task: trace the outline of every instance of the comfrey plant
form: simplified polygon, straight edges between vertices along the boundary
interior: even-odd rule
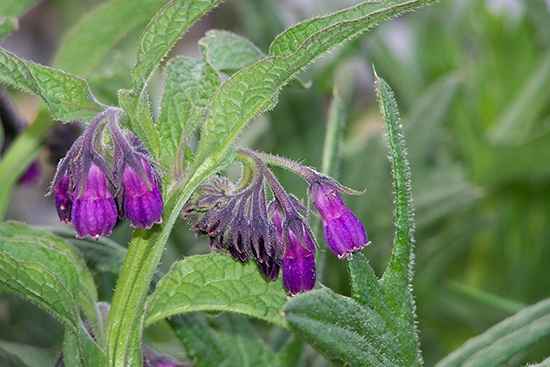
[[[376,90],[385,124],[395,189],[395,240],[385,274],[379,278],[361,251],[370,243],[363,225],[340,196],[360,194],[334,180],[330,168],[319,172],[285,158],[235,146],[235,142],[252,118],[275,108],[282,86],[306,85],[294,79],[303,69],[325,54],[393,16],[422,7],[435,0],[370,0],[326,16],[310,18],[278,34],[265,53],[248,40],[227,31],[209,31],[199,42],[200,58],[179,56],[163,61],[186,30],[222,0],[110,0],[77,23],[60,45],[54,69],[24,60],[0,48],[0,82],[39,97],[47,108],[32,125],[9,144],[0,162],[0,214],[3,218],[11,192],[23,172],[37,159],[45,137],[58,121],[81,121],[87,127],[59,163],[49,192],[61,221],[73,224],[75,230],[42,228],[12,221],[0,223],[0,289],[30,301],[51,313],[66,328],[56,352],[0,341],[0,351],[24,366],[54,365],[87,367],[172,366],[194,363],[198,366],[299,366],[312,347],[334,365],[361,366],[422,366],[412,287],[413,245],[414,228],[409,167],[398,112],[390,86],[376,76]],[[323,255],[308,219],[319,215],[327,247],[348,265],[352,295],[342,296],[323,284]],[[158,267],[167,244],[189,245],[172,231],[183,214],[196,234],[208,236],[215,253],[183,256],[161,272]],[[99,71],[109,69],[122,39],[130,39],[140,31],[134,67],[124,73],[124,84],[132,87],[112,94],[113,80]],[[34,0],[1,0],[0,5],[0,39],[8,35]],[[501,338],[500,328],[441,362],[441,366],[455,366],[480,351],[490,356],[497,354],[486,341]],[[300,200],[287,192],[273,173],[273,165],[291,171],[308,182],[307,200]],[[329,161],[337,155],[339,114],[330,121],[324,153]],[[256,337],[248,317],[265,321],[278,335],[273,346]],[[122,234],[105,239],[124,218],[134,227],[128,246]],[[506,331],[535,319],[543,304],[508,322]],[[224,170],[236,160],[243,166],[241,179],[235,183],[223,176]],[[175,349],[173,358],[156,353],[160,334]],[[161,95],[157,106],[148,96],[151,91]],[[105,104],[98,101],[91,90],[101,91]],[[162,80],[162,90],[155,89],[150,80]],[[156,343],[143,344],[147,332]],[[152,78],[159,69],[164,78]]]
[[[364,227],[350,209],[344,205],[339,193],[356,194],[336,181],[310,168],[280,157],[239,148],[235,157],[244,164],[245,171],[239,185],[234,185],[222,177],[215,176],[199,188],[183,209],[184,217],[193,223],[193,228],[197,235],[208,235],[211,240],[210,244],[215,250],[226,249],[236,260],[245,261],[252,257],[265,277],[273,280],[277,279],[281,265],[283,270],[283,282],[290,295],[313,289],[316,278],[315,256],[316,240],[308,223],[299,212],[308,210],[294,196],[287,194],[265,162],[277,165],[290,170],[304,178],[309,184],[309,197],[321,215],[325,237],[329,248],[341,259],[346,257],[370,244]],[[265,182],[271,190],[273,198],[268,205],[266,201]]]

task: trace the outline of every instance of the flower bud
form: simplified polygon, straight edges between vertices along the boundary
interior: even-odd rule
[[[140,175],[138,175],[130,165],[125,165],[122,181],[124,189],[124,195],[123,200],[124,212],[133,226],[148,229],[155,223],[160,223],[163,210],[163,201],[159,188],[153,178],[150,165],[141,157],[141,162],[147,178],[148,182],[145,182]]]
[[[71,181],[66,172],[62,177],[57,185],[54,189],[54,200],[57,212],[59,217],[62,222],[67,223],[71,222],[71,212],[73,204],[73,194],[71,186]]]
[[[355,215],[343,202],[337,190],[329,185],[323,185],[315,182],[309,189],[310,196],[315,206],[321,215],[324,234],[328,245],[331,251],[341,259],[345,258],[354,252],[359,251],[369,244],[367,234],[363,225]]]

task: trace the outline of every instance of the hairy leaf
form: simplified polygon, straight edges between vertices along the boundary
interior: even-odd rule
[[[64,121],[78,120],[88,120],[92,118],[99,112],[103,110],[103,106],[94,98],[87,84],[84,80],[56,69],[43,66],[20,59],[4,49],[0,49],[0,81],[4,82],[24,91],[41,97],[47,105],[52,115],[56,119]]]
[[[159,137],[154,125],[150,110],[148,93],[145,91],[139,96],[128,90],[119,90],[119,104],[125,111],[128,117],[128,124],[130,128],[142,141],[149,152],[153,157],[158,158],[160,154],[160,142]]]
[[[155,291],[149,299],[145,323],[147,325],[164,318],[180,313],[196,311],[232,311],[256,317],[286,328],[286,324],[279,312],[287,298],[281,282],[268,281],[262,277],[255,264],[251,262],[243,264],[235,261],[232,257],[222,254],[211,254],[202,256],[192,256],[174,264],[171,270],[159,283]]]
[[[211,30],[206,33],[205,37],[199,41],[199,45],[204,58],[210,62],[217,70],[231,74],[243,68],[253,64],[266,56],[266,55],[251,42],[248,39],[227,31]]]
[[[329,360],[335,362],[339,361],[351,366],[408,366],[413,365],[405,357],[394,334],[388,331],[385,321],[376,313],[364,305],[352,299],[336,294],[328,288],[324,288],[299,295],[291,299],[284,307],[285,318],[297,334],[325,356]]]
[[[132,77],[134,85],[134,90],[137,94],[141,94],[152,74],[159,64],[176,42],[189,27],[200,17],[213,7],[220,3],[223,0],[171,0],[155,15],[143,33],[138,46],[137,59],[136,65],[132,71]]]
[[[3,257],[2,278],[2,287],[7,290],[37,303],[56,315],[74,331],[78,330],[78,323],[80,319],[78,313],[78,302],[92,323],[96,320],[96,307],[97,295],[93,279],[84,264],[83,260],[70,244],[46,231],[34,228],[21,223],[8,222],[0,224],[0,250]]]
[[[419,362],[421,359],[415,322],[415,306],[412,294],[412,283],[414,259],[413,249],[414,235],[414,217],[412,203],[411,181],[409,164],[406,151],[405,142],[396,102],[391,89],[384,80],[376,78],[377,94],[381,111],[385,121],[390,153],[389,157],[392,168],[392,172],[395,191],[395,234],[392,253],[388,266],[380,282],[387,304],[398,319],[399,324],[398,337],[409,356]]]
[[[436,367],[468,366],[472,367],[477,366],[482,367],[500,366],[518,353],[527,349],[539,341],[550,336],[550,300],[546,299],[515,314],[489,329],[482,334],[469,340],[462,346],[438,363]]]
[[[223,313],[215,317],[210,317],[200,313],[191,313],[178,316],[169,321],[184,344],[189,357],[196,360],[196,367],[222,366],[229,367],[239,367],[243,366],[256,367],[271,367],[282,366],[277,355],[254,332],[249,322],[243,315]]]
[[[195,159],[194,169],[199,171],[204,164],[208,165],[221,159],[246,125],[254,116],[263,111],[282,87],[306,66],[343,42],[354,37],[394,15],[417,8],[432,2],[434,0],[417,0],[394,4],[390,2],[388,7],[373,11],[372,7],[364,4],[347,10],[353,19],[344,19],[340,17],[316,18],[307,22],[307,28],[302,24],[292,28],[275,40],[270,52],[270,56],[247,68],[241,70],[228,79],[212,97],[202,131],[202,136]],[[388,4],[388,2],[382,2],[380,6]]]
[[[212,93],[218,88],[221,82],[216,70],[208,63],[194,58],[179,57],[172,60],[168,65],[165,72],[165,85],[161,103],[161,114],[157,122],[157,129],[163,145],[161,162],[165,168],[173,167],[174,160],[184,156],[185,144],[196,127],[204,117],[204,110]],[[182,158],[176,161],[178,171],[183,169]]]

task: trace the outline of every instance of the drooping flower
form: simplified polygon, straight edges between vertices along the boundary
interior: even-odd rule
[[[96,240],[105,235],[110,235],[117,219],[117,207],[113,196],[108,186],[105,172],[92,162],[83,185],[77,182],[75,186],[71,216],[78,238],[82,238],[88,235]]]
[[[71,180],[66,172],[61,178],[58,184],[54,189],[54,200],[57,212],[59,217],[62,222],[67,223],[71,222],[71,214],[73,202],[73,189],[71,184]]]
[[[275,228],[278,242],[283,249],[284,253],[282,257],[283,285],[292,296],[314,288],[316,277],[315,252],[315,242],[309,226],[297,212],[293,210],[285,216],[282,207],[275,199],[269,204],[268,211]]]
[[[286,230],[283,234],[283,239],[286,249],[282,260],[283,280],[284,286],[291,295],[295,295],[313,289],[316,278],[315,251],[315,243],[310,234],[307,225],[301,221],[293,220],[288,223]]]
[[[161,194],[162,183],[159,175],[153,166],[153,160],[137,136],[130,133],[125,137],[117,122],[117,117],[123,111],[116,108],[108,108],[93,119],[84,132],[73,144],[63,159],[59,161],[49,194],[54,194],[54,200],[60,220],[66,223],[72,221],[77,233],[77,237],[81,238],[87,235],[97,239],[104,235],[110,235],[118,218],[122,219],[127,216],[133,226],[148,229],[154,224],[161,221],[163,202]],[[111,143],[105,143],[96,132],[106,119],[109,120],[108,129],[103,130],[111,133]]]
[[[343,202],[339,194],[340,187],[327,179],[325,182],[317,181],[312,184],[309,189],[310,198],[321,215],[324,234],[328,245],[332,252],[337,255],[339,259],[346,258],[354,252],[359,251],[370,244],[365,228],[355,215]]]
[[[152,167],[141,157],[141,163],[146,176],[146,182],[129,164],[125,165],[122,181],[124,189],[123,202],[124,212],[133,226],[148,229],[155,223],[160,223],[163,210],[163,202],[161,193],[152,175],[151,171]]]

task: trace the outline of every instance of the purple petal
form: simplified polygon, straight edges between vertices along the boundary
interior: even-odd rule
[[[92,164],[85,183],[83,192],[79,193],[78,184],[76,187],[72,209],[72,217],[74,226],[77,232],[77,237],[82,238],[88,235],[96,239],[104,235],[110,235],[117,219],[117,207],[112,195],[107,186],[105,173],[96,165]]]
[[[162,196],[158,187],[154,181],[151,174],[151,169],[147,162],[141,159],[149,181],[149,185],[128,165],[125,166],[122,182],[125,190],[124,199],[124,211],[133,226],[148,229],[155,223],[160,223],[163,210],[163,201]]]
[[[290,229],[288,232],[288,247],[284,255],[282,264],[283,272],[283,282],[285,287],[291,295],[295,295],[313,289],[316,279],[315,256],[315,247],[312,239],[308,236],[306,231],[304,231],[304,238],[308,248],[306,249]]]

